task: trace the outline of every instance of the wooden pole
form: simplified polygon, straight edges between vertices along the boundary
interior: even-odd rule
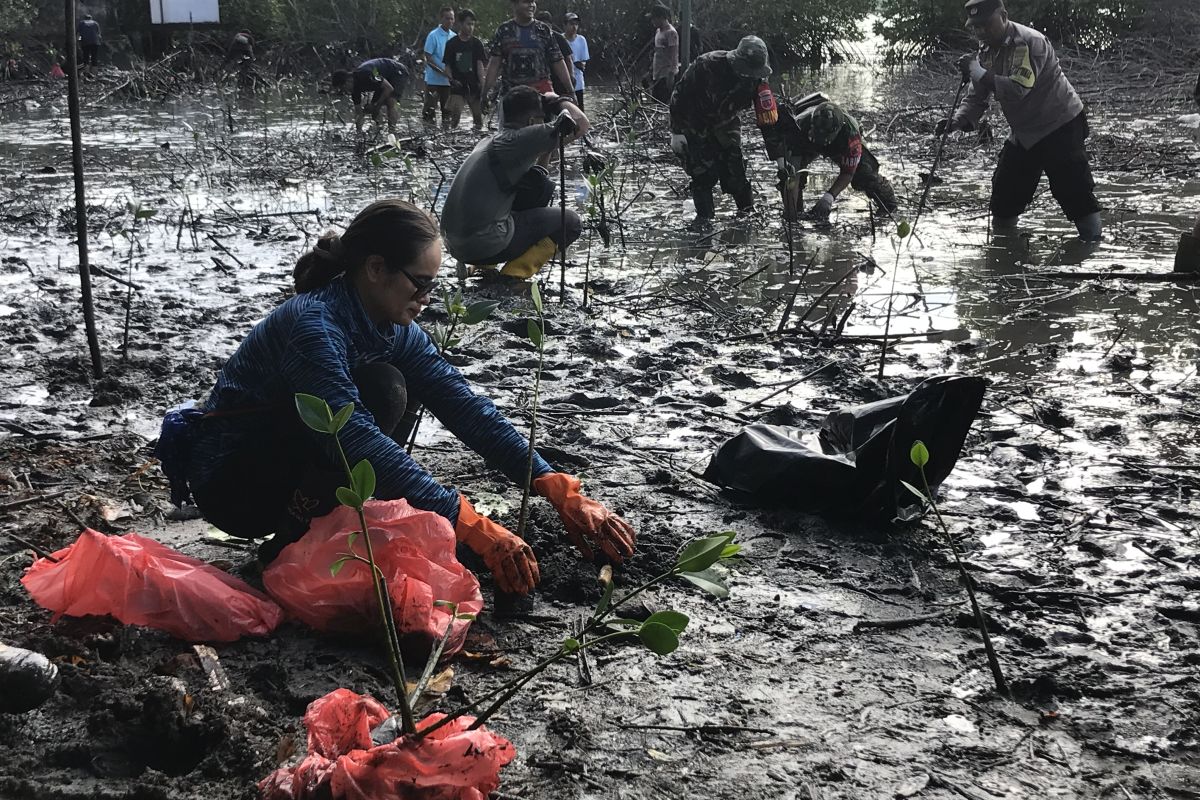
[[[79,271],[86,332],[91,358],[94,378],[99,379],[104,374],[96,327],[91,285],[87,238],[87,221],[82,153],[76,28],[75,0],[64,0],[69,111],[72,143],[72,163],[74,176],[77,242],[79,257]]]
[[[691,47],[692,7],[691,0],[682,0],[681,6],[680,27],[679,35],[680,39],[680,74],[686,72],[691,60]]]

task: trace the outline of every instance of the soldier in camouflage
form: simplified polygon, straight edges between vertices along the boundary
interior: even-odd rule
[[[785,216],[793,219],[803,200],[804,170],[820,155],[839,163],[840,172],[836,180],[811,209],[810,214],[818,220],[827,219],[836,199],[849,186],[869,196],[890,214],[897,209],[896,197],[890,182],[879,174],[879,162],[862,142],[861,127],[856,120],[833,102],[821,102],[797,112],[789,102],[780,101],[777,124],[762,127],[768,155],[779,166]]]
[[[692,227],[699,229],[709,228],[715,215],[713,189],[719,181],[723,192],[734,196],[739,213],[750,212],[754,206],[752,188],[747,178],[742,154],[739,112],[759,105],[762,91],[770,98],[770,114],[774,115],[774,102],[764,81],[771,74],[766,44],[755,35],[742,38],[736,50],[708,52],[697,58],[676,85],[670,100],[671,149],[682,159],[684,168],[691,179],[691,188],[697,215]]]

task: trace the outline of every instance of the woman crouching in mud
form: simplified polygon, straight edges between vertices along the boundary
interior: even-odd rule
[[[436,220],[408,202],[393,199],[376,202],[359,213],[341,236],[327,235],[294,268],[295,294],[254,327],[226,364],[192,428],[187,478],[197,505],[207,520],[230,535],[254,539],[276,533],[259,551],[266,562],[307,531],[311,520],[336,507],[334,493],[343,478],[328,437],[305,428],[294,407],[294,394],[301,392],[321,397],[335,410],[353,402],[355,411],[339,435],[350,463],[368,458],[377,472],[377,499],[405,498],[412,506],[441,514],[454,526],[457,538],[482,558],[502,591],[526,594],[539,582],[539,569],[532,548],[508,530],[476,512],[465,496],[436,482],[401,446],[410,425],[404,419],[409,397],[419,401],[461,441],[520,485],[524,481],[529,458],[528,442],[488,399],[474,393],[459,370],[446,361],[414,320],[431,300],[443,254]],[[555,471],[536,453],[533,460],[533,491],[547,498],[560,512],[569,539],[588,557],[599,550],[618,562],[632,554],[635,537],[632,526],[601,504],[580,494],[578,479]]]

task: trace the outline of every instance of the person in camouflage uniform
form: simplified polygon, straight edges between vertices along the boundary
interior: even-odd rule
[[[796,112],[790,103],[780,100],[777,124],[762,127],[768,155],[779,167],[785,214],[790,219],[794,218],[803,201],[804,170],[818,157],[823,156],[837,162],[841,170],[836,180],[811,209],[810,214],[818,220],[826,219],[838,196],[849,186],[869,196],[890,214],[898,208],[895,193],[889,181],[880,175],[878,161],[862,142],[861,127],[856,120],[833,102],[825,101]]]
[[[692,227],[703,228],[710,226],[715,215],[713,189],[719,181],[723,192],[734,196],[739,213],[751,211],[754,205],[752,189],[747,178],[742,154],[739,112],[758,105],[763,90],[770,101],[770,113],[774,115],[774,102],[764,81],[770,74],[766,44],[757,36],[749,36],[742,39],[735,51],[715,50],[699,56],[676,84],[670,100],[671,149],[682,159],[684,168],[691,179],[691,188],[697,216]]]

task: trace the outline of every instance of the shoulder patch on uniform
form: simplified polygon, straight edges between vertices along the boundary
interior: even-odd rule
[[[1009,76],[1011,80],[1027,89],[1031,89],[1035,83],[1035,73],[1032,67],[1029,45],[1023,44],[1015,48],[1014,53],[1012,71]]]

